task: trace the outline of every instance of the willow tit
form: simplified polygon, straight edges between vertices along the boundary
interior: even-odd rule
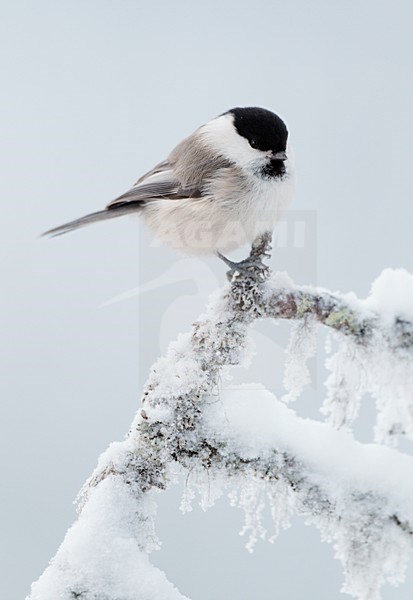
[[[57,236],[95,222],[133,213],[142,214],[156,238],[188,253],[219,253],[231,250],[245,243],[252,243],[259,235],[273,230],[280,213],[292,197],[294,181],[293,154],[288,143],[288,131],[282,119],[272,112],[262,108],[252,107],[234,108],[204,124],[174,148],[167,159],[142,176],[131,189],[108,204],[105,209],[85,216],[48,231],[44,235]]]

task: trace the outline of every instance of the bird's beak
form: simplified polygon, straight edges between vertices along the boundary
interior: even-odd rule
[[[287,160],[287,155],[285,151],[279,151],[275,153],[272,156],[273,159],[283,161]]]

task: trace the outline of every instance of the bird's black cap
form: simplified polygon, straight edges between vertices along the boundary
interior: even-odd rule
[[[226,112],[234,115],[234,125],[239,135],[247,139],[252,147],[260,150],[277,152],[280,151],[285,151],[288,137],[288,131],[286,126],[282,119],[269,110],[257,107],[236,107]]]

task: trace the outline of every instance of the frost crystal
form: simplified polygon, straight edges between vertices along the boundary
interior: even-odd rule
[[[283,397],[284,402],[290,402],[296,400],[301,394],[303,390],[311,381],[311,375],[306,362],[315,354],[316,348],[316,325],[314,321],[307,318],[293,324],[288,345],[286,351],[286,358],[283,384],[287,392]]]

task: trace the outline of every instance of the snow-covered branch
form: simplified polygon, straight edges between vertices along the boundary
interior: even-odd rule
[[[181,336],[153,367],[142,397],[142,405],[124,442],[114,443],[100,458],[96,471],[85,485],[79,497],[80,514],[47,570],[33,586],[29,600],[53,600],[60,598],[90,600],[180,600],[184,598],[148,560],[147,554],[158,546],[155,531],[156,494],[175,481],[183,468],[187,476],[183,509],[188,507],[196,489],[205,508],[224,492],[229,493],[231,502],[245,510],[245,533],[249,534],[248,548],[267,533],[260,516],[267,502],[275,523],[271,539],[286,525],[294,510],[316,525],[335,548],[337,557],[342,561],[346,578],[344,590],[362,600],[378,600],[381,583],[401,581],[413,544],[413,458],[380,444],[358,444],[348,430],[362,395],[367,391],[376,397],[381,416],[377,428],[377,439],[395,439],[395,433],[411,433],[412,320],[408,304],[390,302],[378,280],[375,293],[366,301],[311,288],[297,288],[282,274],[273,279],[260,261],[269,251],[269,238],[263,238],[254,245],[251,254],[255,262],[250,272],[232,273],[231,282],[211,299],[207,313],[198,319],[190,333]],[[294,319],[299,326],[293,332],[292,348],[304,347],[311,323],[321,323],[333,330],[338,348],[329,358],[330,374],[325,412],[331,416],[328,424],[303,419],[259,385],[223,388],[219,380],[230,366],[241,364],[247,353],[249,325],[258,318]],[[305,382],[299,377],[311,352],[298,350],[287,362],[286,386],[291,399],[299,395]],[[413,278],[403,272],[385,272],[384,279],[394,278],[413,297]]]

